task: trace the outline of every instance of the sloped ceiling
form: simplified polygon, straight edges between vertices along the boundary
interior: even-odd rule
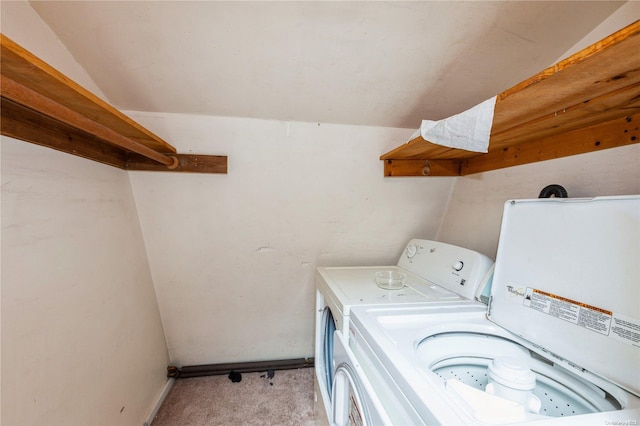
[[[31,6],[58,36],[111,102],[119,109],[378,126],[417,128],[423,118],[437,119],[458,113],[504,90],[554,63],[557,59],[624,3],[611,1],[437,2],[328,2],[160,1],[104,2],[31,1]]]

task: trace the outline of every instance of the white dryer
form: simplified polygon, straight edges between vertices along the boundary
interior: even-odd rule
[[[640,419],[640,234],[640,196],[585,199],[510,200],[505,206],[488,312],[474,309],[458,310],[430,305],[404,307],[355,307],[350,318],[350,347],[360,363],[370,362],[381,383],[375,390],[390,389],[405,396],[388,403],[404,404],[406,410],[414,410],[420,420],[412,424],[470,424],[485,425],[530,423],[545,424],[637,424]],[[375,395],[385,404],[385,392]]]
[[[341,331],[336,331],[334,339],[334,360],[336,365],[334,378],[332,386],[332,397],[333,401],[330,413],[330,425],[335,426],[362,425],[360,426],[391,424],[385,409],[373,390],[373,386],[364,373],[359,363],[347,345],[347,337],[342,335]]]
[[[355,306],[407,306],[426,303],[437,305],[483,305],[473,299],[491,275],[493,261],[487,257],[474,251],[439,242],[415,239],[409,242],[399,259],[397,265],[373,267],[321,267],[317,269],[315,280],[316,284],[315,381],[316,418],[319,423],[326,423],[331,416],[331,396],[336,366],[334,355],[334,332],[339,331],[348,341],[349,317],[351,308]],[[376,272],[401,272],[406,275],[406,282],[402,288],[391,290],[377,287],[375,277]]]

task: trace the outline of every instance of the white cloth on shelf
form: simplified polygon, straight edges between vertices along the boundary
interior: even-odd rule
[[[490,135],[493,122],[494,110],[497,97],[493,97],[459,114],[437,121],[423,120],[419,130],[422,138],[432,143],[454,148],[470,151],[487,153],[488,149]],[[416,131],[412,139],[418,135]]]

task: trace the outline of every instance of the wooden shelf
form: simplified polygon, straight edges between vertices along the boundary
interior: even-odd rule
[[[2,86],[0,101],[1,117],[1,134],[55,149],[127,170],[148,170],[182,172],[227,173],[227,156],[177,154],[174,147],[76,83],[5,36],[0,34],[0,75]]]
[[[480,153],[450,148],[428,142],[419,136],[380,157],[384,162],[385,176],[460,176],[632,144],[640,142],[640,20],[632,24],[498,95],[496,102],[488,152]]]

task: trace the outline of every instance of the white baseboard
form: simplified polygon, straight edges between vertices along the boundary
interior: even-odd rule
[[[143,425],[144,426],[149,426],[151,425],[161,406],[169,392],[175,381],[175,378],[169,378],[164,386],[162,391],[157,398],[152,410],[147,417]]]

